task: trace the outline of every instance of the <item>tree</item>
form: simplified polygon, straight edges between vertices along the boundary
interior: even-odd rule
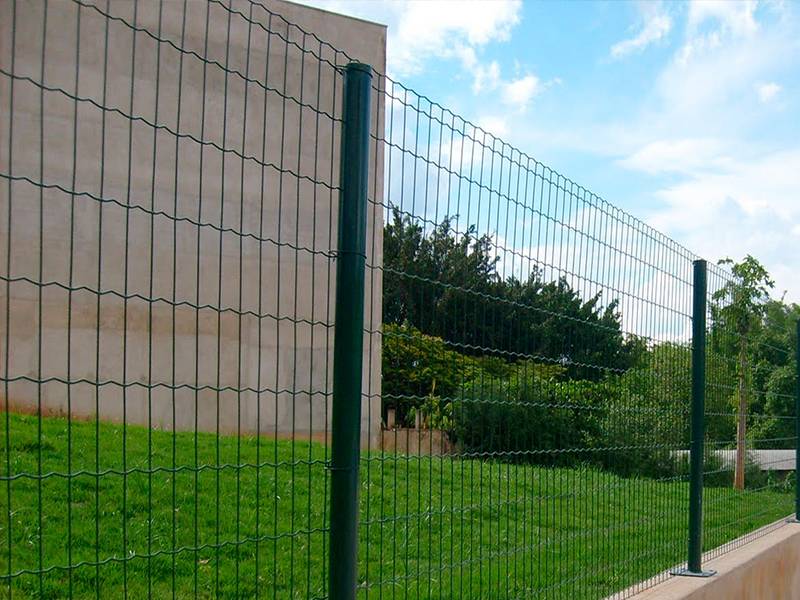
[[[453,229],[454,217],[447,217],[429,230],[395,209],[384,230],[384,285],[383,289],[384,323],[413,326],[423,333],[444,339],[450,348],[469,355],[497,356],[510,360],[530,357],[542,362],[566,366],[569,378],[599,380],[609,373],[629,369],[642,354],[644,347],[642,341],[623,335],[617,301],[603,303],[600,294],[586,300],[565,278],[546,282],[541,271],[535,267],[524,282],[514,278],[502,279],[496,269],[498,260],[491,236],[478,236],[474,225],[461,234]]]
[[[387,323],[412,325],[424,333],[471,346],[480,345],[483,341],[478,326],[486,321],[485,310],[482,315],[480,309],[485,307],[485,298],[493,294],[499,278],[495,270],[497,258],[491,256],[491,239],[487,236],[478,237],[474,225],[458,236],[452,226],[452,217],[446,217],[427,234],[422,225],[405,216],[395,209],[384,231],[383,321]],[[458,321],[468,311],[472,311],[469,327]]]
[[[769,295],[769,290],[775,286],[766,269],[752,256],[748,255],[740,262],[736,262],[729,258],[721,259],[718,264],[731,266],[732,278],[713,294],[712,299],[713,341],[722,352],[729,352],[736,356],[737,398],[736,458],[735,462],[734,485],[735,489],[744,489],[744,479],[748,398],[749,360],[753,350],[753,338],[757,330],[761,327]]]
[[[626,337],[622,331],[618,302],[614,300],[603,306],[601,293],[586,300],[563,277],[555,281],[544,282],[540,270],[535,270],[527,280],[522,282],[512,278],[503,282],[502,297],[505,302],[497,305],[496,310],[501,314],[495,321],[504,324],[507,334],[501,337],[502,346],[513,352],[532,356],[547,360],[557,360],[566,367],[569,378],[598,381],[611,373],[623,372],[635,365],[643,355],[646,347],[644,340],[633,336]]]
[[[787,303],[777,299],[766,302],[761,325],[753,336],[753,345],[751,353],[753,395],[749,407],[749,416],[757,415],[755,422],[749,427],[748,438],[754,441],[768,440],[772,448],[794,448],[794,413],[796,370],[795,360],[796,338],[796,325],[800,317],[800,305]]]

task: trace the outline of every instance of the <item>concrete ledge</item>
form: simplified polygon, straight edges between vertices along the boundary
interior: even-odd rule
[[[770,532],[720,556],[703,561],[703,568],[716,570],[718,575],[708,578],[680,577],[674,576],[663,582],[637,594],[620,593],[613,596],[644,600],[779,600],[800,599],[800,524],[787,523],[782,526],[769,525],[765,530],[772,528]],[[641,583],[627,592],[642,588]]]

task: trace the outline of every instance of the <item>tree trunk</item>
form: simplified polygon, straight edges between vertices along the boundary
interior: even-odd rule
[[[745,443],[746,431],[747,401],[746,392],[746,356],[744,348],[741,348],[739,356],[738,397],[736,451],[734,481],[734,489],[743,490],[745,485],[745,474],[746,442]]]

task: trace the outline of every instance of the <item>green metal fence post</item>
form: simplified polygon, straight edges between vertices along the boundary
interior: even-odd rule
[[[702,502],[705,422],[706,328],[707,292],[707,265],[705,260],[695,260],[694,265],[692,328],[692,379],[690,465],[689,516],[688,556],[687,568],[678,570],[674,574],[687,576],[706,577],[713,575],[716,571],[703,571],[701,563],[702,559]]]
[[[341,139],[341,167],[336,292],[332,423],[330,531],[330,600],[352,600],[356,597],[357,569],[358,502],[360,439],[364,299],[365,279],[368,171],[369,151],[369,109],[372,71],[368,65],[353,62],[345,67],[344,80],[343,119]]]

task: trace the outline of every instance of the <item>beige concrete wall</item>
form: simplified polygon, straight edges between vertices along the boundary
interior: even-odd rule
[[[445,432],[438,430],[400,428],[395,429],[384,429],[381,433],[381,447],[383,451],[415,456],[442,456],[455,453],[455,447],[449,440]]]
[[[347,58],[265,10],[264,6],[356,58],[385,72],[385,27],[275,0],[222,2],[187,2],[146,0],[131,2],[90,0],[84,6],[65,0],[47,3],[46,30],[43,1],[19,2],[0,2],[0,152],[0,274],[0,312],[4,339],[0,365],[8,352],[8,401],[15,409],[60,414],[116,420],[167,428],[255,432],[322,438],[329,420],[332,379],[333,313],[336,232],[341,76],[330,63],[345,64]],[[380,338],[365,336],[364,404],[362,429],[373,445],[380,440]],[[368,274],[366,329],[376,329],[380,319],[380,271]],[[369,218],[368,261],[381,264],[382,215],[374,208]],[[380,197],[383,187],[381,148],[373,148],[371,190]],[[374,98],[373,132],[382,131],[382,98]]]
[[[641,584],[611,597],[640,600],[800,600],[800,524],[788,523],[777,528],[773,525],[768,526],[763,535],[757,534],[752,540],[716,558],[712,558],[708,552],[703,561],[703,570],[716,570],[716,574],[710,578],[674,577],[636,594]]]

